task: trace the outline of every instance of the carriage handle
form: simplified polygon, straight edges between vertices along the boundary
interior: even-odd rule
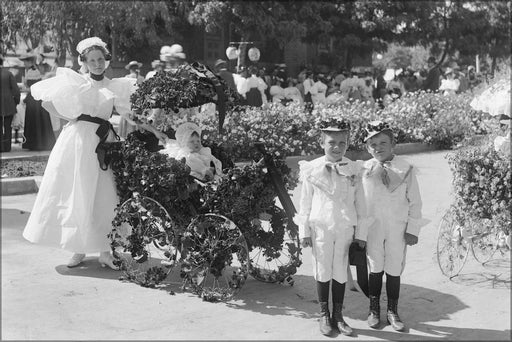
[[[274,159],[271,154],[267,152],[264,142],[255,142],[254,146],[259,152],[263,154],[263,159],[266,166],[269,174],[272,181],[272,184],[278,195],[278,197],[287,215],[288,219],[288,224],[295,225],[293,218],[296,212],[295,207],[291,199],[289,194],[286,189],[282,178],[276,166]]]

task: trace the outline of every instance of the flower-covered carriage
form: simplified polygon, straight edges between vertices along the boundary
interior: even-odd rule
[[[172,271],[178,270],[184,287],[190,289],[206,300],[228,300],[239,291],[249,275],[261,281],[293,283],[291,278],[301,263],[297,229],[292,220],[294,209],[288,193],[297,183],[284,161],[266,152],[263,144],[256,144],[254,161],[236,165],[220,153],[221,148],[213,142],[208,142],[214,154],[227,165],[221,178],[210,182],[202,182],[190,176],[190,169],[183,160],[176,160],[156,151],[154,147],[148,146],[147,135],[137,131],[129,135],[126,140],[112,145],[109,156],[116,180],[118,194],[121,200],[113,224],[113,230],[109,235],[114,256],[124,272],[126,279],[148,287],[155,287],[162,283]],[[155,85],[174,89],[173,82],[178,82],[204,94],[189,102],[195,106],[218,100],[219,89],[227,89],[220,79],[214,79],[217,85],[209,81],[214,73],[205,77],[207,67],[197,65],[184,67],[174,73],[157,75],[153,83],[145,83],[131,99],[137,120],[144,122],[149,117],[148,113],[155,106],[162,108],[168,117],[177,117],[175,102],[166,100],[159,91],[155,93]],[[237,101],[228,98],[237,96],[229,93],[224,96],[230,106]],[[195,75],[187,81],[183,76],[184,72]]]
[[[470,250],[477,261],[484,264],[499,252],[503,255],[510,253],[512,199],[511,194],[510,146],[507,152],[495,147],[491,140],[495,134],[491,134],[488,138],[474,146],[467,146],[451,154],[448,160],[453,173],[453,181],[455,196],[455,203],[450,207],[441,220],[439,227],[437,246],[437,260],[442,273],[451,278],[458,275],[464,266]],[[510,113],[510,80],[504,80],[497,83],[472,101],[471,105],[474,109],[486,111],[494,116]],[[508,126],[506,134],[510,137],[510,117],[503,126]]]

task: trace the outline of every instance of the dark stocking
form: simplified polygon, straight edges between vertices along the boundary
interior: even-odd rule
[[[346,283],[340,283],[333,279],[332,280],[332,299],[333,303],[343,303],[344,300],[345,288]]]
[[[380,297],[382,288],[382,280],[384,272],[382,271],[383,272],[375,273],[371,272],[369,276],[369,295],[371,296]]]
[[[387,297],[390,298],[398,300],[399,296],[400,286],[400,276],[392,276],[386,273],[386,287]]]
[[[323,282],[317,281],[317,288],[318,298],[319,302],[328,302],[329,300],[329,281],[325,282]]]

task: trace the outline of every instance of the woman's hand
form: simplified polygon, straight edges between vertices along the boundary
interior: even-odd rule
[[[168,136],[154,127],[148,124],[138,124],[138,127],[148,131],[154,134],[160,142],[161,141],[165,146],[166,141],[168,138]]]

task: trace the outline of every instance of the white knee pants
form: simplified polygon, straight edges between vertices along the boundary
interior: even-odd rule
[[[376,221],[373,227],[370,228],[367,239],[367,252],[370,272],[375,273],[385,272],[392,276],[400,276],[405,266],[406,252],[406,246],[404,237],[406,225],[405,223],[389,223],[380,221]]]
[[[315,280],[323,282],[329,281],[333,279],[340,283],[345,283],[347,280],[348,258],[349,247],[353,239],[354,227],[338,226],[325,227],[317,226],[311,228],[313,267],[313,272]]]

